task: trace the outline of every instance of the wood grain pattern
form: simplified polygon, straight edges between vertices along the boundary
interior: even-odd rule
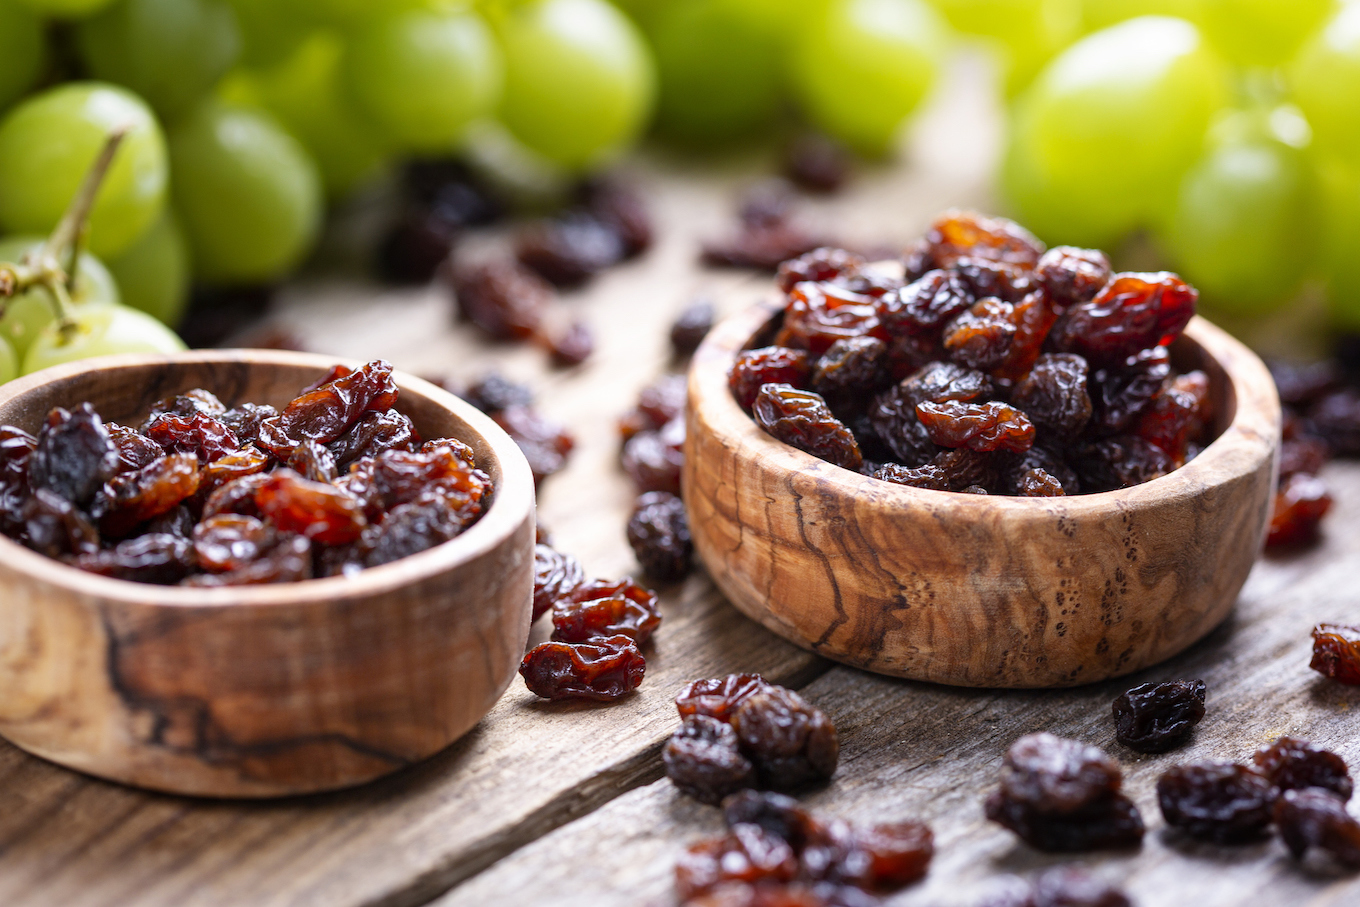
[[[718,585],[738,608],[785,638],[835,660],[885,674],[969,686],[1012,687],[1070,686],[1130,673],[1169,657],[1201,638],[1223,619],[1245,580],[1262,540],[1273,490],[1280,415],[1273,384],[1262,363],[1239,343],[1198,318],[1177,343],[1176,358],[1210,374],[1211,392],[1224,423],[1216,440],[1191,462],[1165,477],[1128,489],[1099,494],[1030,499],[957,494],[898,486],[840,468],[768,437],[736,404],[726,382],[734,358],[770,321],[776,305],[764,302],[716,327],[696,354],[691,371],[684,487],[697,549]]]
[[[26,750],[82,771],[159,790],[213,796],[275,796],[346,787],[390,773],[443,749],[478,722],[514,678],[528,626],[533,567],[533,490],[527,464],[510,438],[474,408],[422,381],[398,374],[401,408],[425,437],[456,437],[469,443],[497,488],[491,507],[469,531],[443,546],[355,576],[262,587],[187,589],[134,583],[83,573],[0,538],[0,733]],[[245,401],[283,405],[334,363],[329,357],[243,351],[155,357],[127,356],[53,370],[7,385],[0,393],[0,422],[34,430],[51,407],[90,401],[107,420],[137,423],[155,401],[198,386],[216,392],[229,405]]]
[[[1237,907],[1252,904],[1346,907],[1360,901],[1360,880],[1322,860],[1294,861],[1277,837],[1237,847],[1195,842],[1166,827],[1155,801],[1155,779],[1171,765],[1206,759],[1249,760],[1253,750],[1283,734],[1303,736],[1360,766],[1360,689],[1331,682],[1308,669],[1311,624],[1357,613],[1352,571],[1360,555],[1360,533],[1333,531],[1319,548],[1302,555],[1261,560],[1228,619],[1202,642],[1159,666],[1120,680],[1055,691],[1009,691],[954,688],[877,676],[838,666],[803,689],[802,694],[832,716],[841,735],[841,764],[829,785],[800,797],[813,810],[859,822],[925,819],[936,834],[936,854],[926,879],[885,900],[900,907],[977,907],[1005,874],[1031,876],[1052,865],[1080,863],[1125,888],[1138,907]],[[478,907],[489,904],[552,904],[558,907],[671,907],[674,859],[687,844],[722,830],[720,812],[680,794],[663,778],[541,838],[438,900],[435,907]],[[1100,746],[1123,763],[1126,787],[1149,828],[1141,848],[1061,856],[1038,853],[983,817],[982,800],[996,785],[1003,752],[1020,735],[1040,729]],[[1201,677],[1208,686],[1208,712],[1189,743],[1177,752],[1138,755],[1114,742],[1110,704],[1117,694],[1138,682]],[[1349,526],[1360,517],[1360,465],[1331,466],[1325,474],[1338,495],[1339,519]]]

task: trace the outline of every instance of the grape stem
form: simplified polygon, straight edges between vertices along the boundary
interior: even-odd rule
[[[0,263],[0,314],[3,314],[3,300],[38,286],[46,288],[58,322],[63,341],[68,341],[77,327],[71,312],[71,296],[76,289],[77,264],[88,230],[89,218],[99,190],[120,145],[128,131],[127,125],[110,130],[98,156],[86,174],[80,188],[68,206],[58,224],[39,249],[27,255],[18,263]]]

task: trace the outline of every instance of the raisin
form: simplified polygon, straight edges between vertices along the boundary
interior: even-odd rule
[[[1039,291],[1028,295],[1016,303],[1010,319],[1015,328],[1015,334],[1009,344],[1002,360],[994,369],[994,374],[1000,379],[1010,382],[1018,381],[1028,374],[1040,355],[1048,334],[1058,316],[1057,310],[1050,304],[1046,293]]]
[[[158,584],[175,584],[191,573],[195,566],[192,547],[186,539],[166,534],[147,534],[121,542],[112,548],[80,555],[72,561],[73,566],[91,573],[133,581]]]
[[[1108,284],[1091,300],[1069,307],[1054,326],[1049,337],[1057,351],[1077,353],[1094,362],[1115,363],[1154,346],[1165,346],[1178,336],[1194,314],[1198,292],[1169,271],[1147,274],[1123,273],[1114,275]]]
[[[1051,869],[1043,873],[1030,884],[1021,883],[1013,885],[983,903],[980,907],[1132,907],[1132,902],[1122,891],[1103,881],[1081,868],[1063,866]]]
[[[953,269],[975,298],[995,297],[1011,303],[1018,303],[1034,292],[1038,286],[1033,273],[1029,268],[1004,262],[980,258],[962,257],[956,263]]]
[[[199,587],[215,587],[296,582],[312,578],[313,572],[313,557],[312,544],[304,535],[283,535],[274,546],[266,550],[257,558],[237,568],[220,573],[195,574],[182,581],[184,585]]]
[[[106,423],[105,427],[117,449],[119,458],[118,472],[131,472],[141,469],[167,453],[160,445],[136,431],[113,423]]]
[[[1046,497],[1065,496],[1066,492],[1058,479],[1041,468],[1035,468],[1024,471],[1017,477],[1012,493],[1018,496],[1031,497]]]
[[[792,789],[830,778],[838,763],[839,743],[835,727],[822,711],[812,706],[792,690],[770,685],[746,697],[731,715],[731,722],[738,735],[743,753],[752,761],[763,786],[778,789]]]
[[[729,723],[703,715],[690,715],[683,720],[680,727],[665,744],[662,753],[666,774],[680,791],[702,802],[716,805],[729,795],[756,785],[757,781],[753,765],[740,751],[737,735]]]
[[[540,329],[544,309],[555,296],[552,286],[537,275],[510,259],[495,259],[481,264],[460,266],[453,269],[451,281],[460,315],[495,338],[505,340],[528,340]]]
[[[483,412],[491,414],[514,407],[530,407],[533,402],[533,395],[530,389],[525,385],[513,382],[496,373],[489,373],[465,390],[461,396],[474,406]]]
[[[1016,333],[1015,306],[994,297],[980,300],[956,318],[946,327],[943,337],[944,348],[951,359],[976,369],[991,370],[1005,362]]]
[[[204,520],[193,528],[193,549],[199,565],[206,570],[218,573],[238,569],[256,560],[277,542],[276,534],[272,526],[254,517],[235,514],[221,514]]]
[[[1173,767],[1161,775],[1157,783],[1157,795],[1162,814],[1169,825],[1179,828],[1193,837],[1225,844],[1246,842],[1260,837],[1270,824],[1277,791],[1269,781],[1244,766],[1223,762],[1204,762]]]
[[[173,510],[198,491],[201,479],[198,457],[191,453],[164,456],[138,471],[120,474],[109,483],[92,506],[92,514],[97,520],[101,533],[113,537],[126,536],[142,523]]]
[[[954,448],[962,447],[981,452],[1000,450],[1023,452],[1033,445],[1034,427],[1025,414],[1004,403],[994,402],[978,404],[947,401],[940,403],[925,402],[917,405],[917,417],[925,428],[932,442],[940,446]]]
[[[641,431],[629,438],[622,451],[621,462],[623,468],[640,492],[663,492],[674,495],[679,495],[682,469],[684,464],[683,447],[685,435],[685,424],[683,419],[675,419],[660,431]]]
[[[940,403],[948,401],[971,402],[989,397],[993,392],[993,385],[990,379],[984,372],[964,367],[953,362],[936,362],[924,366],[902,381],[901,386],[905,399],[913,406],[925,402]]]
[[[386,450],[408,450],[419,439],[410,418],[393,410],[379,412],[372,411],[364,413],[344,435],[329,444],[327,448],[337,470],[345,471],[351,463],[365,456],[372,457]]]
[[[955,272],[937,270],[929,272],[914,282],[893,293],[882,296],[877,305],[878,317],[884,329],[891,335],[938,335],[947,323],[970,308],[974,303],[974,297]]]
[[[725,836],[702,841],[689,847],[676,863],[676,890],[681,899],[686,900],[709,892],[724,882],[788,882],[793,880],[798,870],[797,856],[788,842],[755,824],[739,823],[730,828]]]
[[[431,280],[449,255],[462,232],[462,223],[445,216],[443,209],[418,206],[406,206],[398,215],[379,240],[375,252],[376,269],[380,279],[393,284],[422,284]]]
[[[560,286],[573,286],[581,284],[595,274],[623,260],[627,251],[622,240],[614,229],[589,212],[573,208],[555,217],[536,220],[522,229],[515,241],[516,256],[520,263],[550,283]]]
[[[1360,628],[1336,624],[1318,624],[1312,629],[1313,643],[1313,654],[1309,667],[1328,677],[1350,685],[1360,685]]]
[[[784,152],[784,169],[789,179],[807,191],[821,193],[832,193],[841,188],[849,175],[851,160],[848,151],[838,142],[820,133],[804,133],[789,143]]]
[[[244,403],[220,415],[220,421],[230,429],[237,437],[239,442],[244,445],[252,442],[259,437],[262,423],[277,416],[278,412],[273,406]]]
[[[945,268],[954,266],[958,258],[965,256],[999,261],[1031,268],[1035,266],[1044,252],[1044,246],[1038,239],[1014,222],[1003,218],[985,216],[971,211],[951,210],[936,219],[925,236],[932,259],[937,267]]]
[[[1115,725],[1115,737],[1118,742],[1140,753],[1158,753],[1179,747],[1188,739],[1194,727],[1205,715],[1206,686],[1202,680],[1140,684],[1117,697],[1112,706]]]
[[[547,642],[534,647],[524,657],[520,670],[528,689],[536,695],[550,700],[573,699],[612,701],[637,688],[644,676],[645,661],[631,638],[619,635],[579,643]]]
[[[1360,390],[1348,387],[1340,389],[1325,396],[1309,409],[1308,417],[1312,432],[1326,441],[1337,455],[1354,457],[1360,455]]]
[[[268,474],[256,473],[229,480],[211,493],[204,504],[202,517],[206,520],[220,513],[233,513],[261,517],[262,513],[255,501],[255,492],[271,478]]]
[[[144,429],[147,436],[154,441],[168,453],[187,453],[195,455],[201,464],[207,464],[238,449],[242,444],[233,431],[217,417],[201,412],[186,416],[164,413],[150,419]]]
[[[775,345],[806,349],[815,355],[822,355],[838,340],[871,335],[886,336],[878,314],[876,301],[871,297],[861,295],[828,283],[803,282],[796,285],[790,293],[781,329],[774,339]]]
[[[263,472],[270,462],[270,456],[251,445],[218,458],[200,468],[200,496],[207,494],[235,479]]]
[[[83,512],[64,497],[46,488],[36,488],[25,500],[17,517],[24,525],[25,537],[21,540],[30,548],[51,557],[58,557],[67,553],[81,555],[96,552],[100,546],[99,533]]]
[[[590,357],[594,350],[594,335],[587,323],[578,320],[573,322],[562,332],[548,339],[546,343],[554,364],[564,368],[580,365]]]
[[[367,523],[359,500],[353,495],[330,484],[310,481],[286,468],[267,474],[254,492],[254,501],[260,512],[282,532],[296,533],[321,544],[343,545],[357,538]]]
[[[783,293],[789,293],[799,282],[832,282],[842,277],[857,274],[863,267],[865,263],[862,257],[846,250],[829,247],[823,247],[779,264],[775,283]]]
[[[692,355],[714,325],[716,314],[712,302],[705,298],[699,298],[689,303],[677,316],[670,326],[669,337],[672,351],[675,356],[683,358]]]
[[[286,466],[296,472],[304,478],[314,482],[333,482],[339,477],[335,460],[328,449],[317,441],[307,440],[300,443],[293,451],[286,462]]]
[[[837,341],[817,361],[809,383],[811,389],[838,407],[867,399],[864,394],[878,392],[890,381],[891,375],[888,359],[888,348],[886,342],[873,337],[857,337]]]
[[[363,564],[368,567],[379,566],[432,548],[456,537],[480,515],[481,507],[477,501],[457,501],[437,492],[429,492],[412,501],[402,503],[391,509],[371,537],[365,536],[367,550]]]
[[[1282,404],[1294,408],[1306,408],[1342,386],[1345,377],[1336,362],[1330,360],[1304,363],[1275,360],[1267,360],[1267,365],[1274,381]]]
[[[933,490],[947,491],[951,489],[947,474],[940,467],[929,464],[918,467],[906,467],[899,464],[888,463],[871,473],[873,478],[911,487]]]
[[[391,377],[392,367],[381,360],[367,363],[350,373],[303,393],[288,404],[279,415],[277,425],[287,437],[299,441],[313,440],[325,444],[335,441],[353,426],[366,411],[387,411],[395,404],[398,391]]]
[[[1209,384],[1207,375],[1201,371],[1194,371],[1172,378],[1140,417],[1133,432],[1161,448],[1178,465],[1184,464],[1189,443],[1200,437],[1211,413],[1209,409]]]
[[[1105,434],[1119,433],[1128,429],[1162,389],[1170,374],[1169,355],[1164,347],[1155,347],[1128,358],[1119,366],[1094,369],[1090,380],[1093,409],[1092,425]]]
[[[798,852],[824,833],[824,825],[795,799],[785,794],[767,791],[746,790],[729,798],[722,804],[724,821],[729,828],[741,824],[754,824],[788,843]],[[754,675],[731,675],[748,677]]]
[[[804,228],[792,218],[791,195],[786,185],[781,181],[758,185],[743,199],[739,214],[742,229],[734,235],[717,241],[705,242],[702,247],[701,259],[705,264],[775,271],[781,263],[828,245],[825,240]]]
[[[352,495],[361,502],[366,516],[373,522],[381,521],[383,513],[432,493],[460,501],[458,509],[479,506],[489,489],[489,478],[472,464],[472,450],[452,438],[427,443],[418,451],[388,450],[373,458],[360,459],[337,484],[339,489]]]
[[[1259,748],[1252,758],[1256,769],[1281,791],[1314,787],[1327,789],[1346,801],[1352,796],[1354,785],[1345,762],[1338,754],[1316,747],[1308,741],[1283,735],[1273,743]]]
[[[675,699],[677,710],[682,718],[692,715],[701,715],[729,722],[738,707],[750,696],[770,686],[757,674],[728,674],[722,678],[707,679],[692,681]]]
[[[405,198],[418,205],[441,210],[441,217],[455,223],[470,225],[484,225],[492,223],[504,215],[503,205],[463,161],[450,158],[408,160],[402,169],[401,186]]]
[[[552,608],[553,640],[563,642],[583,642],[625,636],[640,646],[651,636],[661,621],[657,595],[626,578],[618,581],[596,580],[579,585],[567,596],[557,599]]]
[[[1090,301],[1110,280],[1112,271],[1108,258],[1102,251],[1066,246],[1060,246],[1048,250],[1039,260],[1033,274],[1056,305],[1063,309]]]
[[[566,427],[541,415],[535,410],[526,406],[512,406],[496,412],[492,417],[518,446],[529,464],[536,484],[540,483],[543,479],[561,470],[566,464],[567,458],[575,445],[575,440]]]
[[[177,416],[187,419],[195,415],[205,415],[215,417],[220,417],[227,413],[227,409],[218,397],[205,389],[192,389],[181,395],[157,401],[150,409],[147,424],[155,420],[158,416],[166,414]]]
[[[1139,437],[1128,435],[1121,435],[1081,445],[1075,450],[1075,465],[1083,488],[1089,492],[1105,491],[1128,487],[1155,479],[1172,471],[1176,465],[1161,448]]]
[[[1028,450],[1017,456],[1010,457],[1008,463],[1003,462],[1003,476],[1002,485],[1008,492],[1018,494],[1019,481],[1031,470],[1039,470],[1058,480],[1065,494],[1075,494],[1081,491],[1081,485],[1076,472],[1067,465],[1061,454],[1051,446],[1052,442],[1044,443],[1041,438]]]
[[[649,492],[638,497],[626,529],[627,539],[639,563],[647,575],[663,582],[676,582],[687,576],[691,569],[693,556],[693,545],[683,501],[674,494],[666,492]]]
[[[687,397],[687,381],[684,375],[668,374],[660,377],[640,390],[637,405],[620,419],[620,434],[625,441],[638,432],[660,430],[684,413]]]
[[[767,384],[762,387],[753,406],[753,414],[756,424],[774,438],[843,468],[858,472],[862,462],[862,456],[855,438],[848,428],[834,416],[824,400],[818,395],[781,384]]]
[[[144,527],[144,532],[151,534],[166,534],[186,539],[191,539],[197,521],[197,517],[191,508],[182,504],[166,513],[147,522]]]
[[[806,351],[775,346],[743,351],[738,354],[729,377],[729,385],[738,404],[746,411],[750,411],[762,386],[766,384],[782,384],[797,388],[805,388],[811,376],[813,360]]]
[[[59,407],[51,410],[37,436],[34,447],[26,459],[28,483],[34,491],[47,490],[77,507],[85,507],[105,483],[117,473],[120,463],[119,451],[101,420],[87,402],[69,411]]]
[[[567,597],[587,580],[582,565],[575,557],[558,551],[547,544],[540,543],[535,546],[535,574],[532,613],[532,620],[536,620],[559,600]]]
[[[952,491],[965,491],[975,487],[985,490],[996,485],[998,477],[993,455],[978,452],[965,448],[942,450],[933,457],[929,464],[941,470]]]
[[[1275,805],[1273,817],[1285,844],[1296,859],[1302,859],[1309,848],[1316,848],[1327,853],[1342,865],[1351,868],[1360,868],[1360,823],[1347,812],[1343,799],[1326,789],[1310,788],[1298,790],[1286,790]]]
[[[1028,375],[1015,386],[1011,400],[1036,426],[1064,440],[1076,437],[1086,425],[1092,413],[1092,403],[1087,390],[1088,366],[1082,357],[1072,354],[1044,354],[1038,357]]]
[[[1055,853],[1080,852],[1089,850],[1134,847],[1140,843],[1144,832],[1144,825],[1136,806],[1123,794],[1115,794],[1098,804],[1070,814],[1050,815],[1025,808],[995,792],[985,803],[986,817],[1014,832],[1024,841],[1038,850]]]
[[[851,829],[844,844],[837,840],[828,848],[830,859],[823,858],[817,861],[828,865],[823,876],[870,890],[890,890],[902,887],[923,878],[934,853],[933,833],[925,824],[917,822],[896,822]],[[820,849],[814,844],[804,849],[801,860],[805,874],[815,878],[820,875],[809,867],[811,855]]]
[[[1331,449],[1325,442],[1315,437],[1302,435],[1294,437],[1286,437],[1281,441],[1278,470],[1280,482],[1296,474],[1316,475],[1331,458]]]
[[[581,189],[582,203],[591,214],[615,232],[623,245],[625,258],[630,258],[641,253],[653,244],[654,230],[649,212],[642,196],[635,187],[625,182],[606,177],[589,179]]]
[[[1333,501],[1326,484],[1315,476],[1297,473],[1283,479],[1276,493],[1266,543],[1267,548],[1289,548],[1300,547],[1315,543],[1319,539],[1321,521],[1330,509]]]

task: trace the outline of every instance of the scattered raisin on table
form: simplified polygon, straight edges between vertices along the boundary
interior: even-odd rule
[[[586,575],[580,561],[573,556],[559,551],[547,544],[540,543],[535,546],[535,574],[532,613],[532,620],[536,621],[541,615],[549,611],[557,601],[565,598],[586,582]]]
[[[722,678],[693,680],[676,698],[675,702],[681,719],[692,715],[702,715],[729,722],[736,709],[745,699],[769,686],[758,674],[728,674]]]
[[[621,464],[639,492],[664,492],[674,495],[679,495],[681,476],[684,462],[683,451],[686,430],[684,420],[676,417],[658,431],[639,431],[626,441],[621,454]]]
[[[1321,520],[1331,508],[1333,501],[1326,484],[1315,476],[1300,472],[1283,479],[1276,493],[1266,540],[1267,548],[1293,548],[1312,544],[1318,540]]]
[[[666,774],[681,792],[703,802],[716,805],[729,795],[756,786],[757,780],[754,766],[741,752],[736,733],[729,723],[708,716],[695,714],[684,718],[679,729],[669,738],[661,752]]]
[[[1310,788],[1285,790],[1275,805],[1273,817],[1285,844],[1296,859],[1302,859],[1311,847],[1327,853],[1340,864],[1351,869],[1360,868],[1360,823],[1347,811],[1344,799],[1328,789],[1314,787]]]
[[[1336,624],[1319,624],[1312,629],[1313,643],[1313,654],[1309,666],[1323,675],[1350,685],[1360,685],[1360,628]]]
[[[784,170],[790,180],[807,191],[821,193],[831,193],[840,189],[848,177],[851,163],[849,152],[838,142],[821,133],[804,133],[794,138],[787,146],[784,153]]]
[[[1336,794],[1344,801],[1352,796],[1354,785],[1345,762],[1338,754],[1316,747],[1310,742],[1299,738],[1282,736],[1273,743],[1259,748],[1252,758],[1256,769],[1281,791],[1313,787],[1324,788]]]
[[[1241,843],[1259,838],[1269,826],[1278,791],[1270,781],[1244,766],[1225,762],[1203,762],[1172,767],[1159,777],[1156,788],[1159,805],[1166,822],[1193,837],[1224,844]]]
[[[1140,753],[1157,753],[1176,748],[1187,740],[1194,727],[1205,715],[1206,685],[1200,680],[1140,684],[1120,695],[1113,703],[1116,741]]]
[[[547,344],[554,364],[564,367],[580,365],[590,357],[594,350],[594,334],[584,321],[577,320],[572,322],[565,330],[547,340]]]
[[[985,800],[986,817],[1008,828],[1037,849],[1052,852],[1066,852],[1135,846],[1141,842],[1144,830],[1142,819],[1132,801],[1120,792],[1122,773],[1118,764],[1099,749],[1042,732],[1019,738],[1004,756],[1000,787]]]
[[[736,234],[717,240],[705,242],[702,247],[701,261],[710,265],[775,271],[783,262],[829,244],[798,222],[792,214],[791,192],[781,180],[755,186],[742,200],[739,213],[740,227]]]
[[[525,655],[519,670],[529,690],[540,697],[552,700],[575,699],[610,701],[620,698],[638,687],[645,673],[645,661],[633,640],[624,634],[576,643],[550,641],[536,646]]]
[[[553,640],[565,642],[584,642],[602,638],[615,638],[622,634],[640,645],[650,637],[662,620],[655,594],[626,578],[618,581],[595,580],[580,584],[571,592],[557,600],[552,607]]]
[[[664,582],[673,582],[683,579],[692,569],[693,545],[683,501],[669,491],[646,492],[638,497],[626,530],[627,539],[644,571],[649,576]]]
[[[672,350],[677,357],[687,357],[695,351],[714,325],[716,315],[713,303],[707,299],[701,297],[687,304],[676,317],[669,330],[669,337]]]
[[[524,454],[530,466],[536,484],[565,467],[569,455],[575,447],[575,438],[565,426],[544,416],[530,406],[515,405],[493,412],[492,417],[510,436]]]
[[[451,282],[459,314],[495,338],[505,340],[526,340],[532,338],[540,328],[544,310],[554,297],[553,287],[540,277],[511,260],[494,259],[485,263],[460,265],[452,270]]]

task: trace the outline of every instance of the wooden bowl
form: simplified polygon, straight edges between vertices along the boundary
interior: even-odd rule
[[[358,575],[267,586],[195,589],[134,583],[85,573],[0,537],[0,734],[31,753],[75,769],[134,785],[183,794],[242,797],[289,795],[351,786],[393,772],[445,748],[479,721],[513,679],[527,638],[533,581],[534,491],[529,467],[512,440],[483,413],[427,382],[398,372],[399,408],[426,438],[452,436],[469,444],[496,486],[492,505],[463,535],[440,546]],[[106,420],[136,423],[155,401],[200,386],[212,391],[229,405],[245,401],[282,406],[336,362],[335,358],[288,352],[237,350],[105,357],[45,370],[0,387],[0,422],[35,431],[50,408],[90,401]]]
[[[772,300],[737,315],[712,330],[691,363],[683,490],[696,549],[718,586],[741,611],[790,641],[834,660],[890,675],[957,685],[1018,688],[1070,686],[1130,673],[1168,658],[1203,637],[1227,615],[1261,547],[1274,488],[1281,411],[1272,380],[1259,358],[1221,330],[1197,317],[1171,351],[1176,368],[1205,370],[1219,415],[1218,438],[1187,465],[1157,480],[1119,491],[1057,498],[1021,498],[940,492],[894,485],[842,469],[771,438],[740,409],[727,387],[734,356],[767,328],[782,307]]]

